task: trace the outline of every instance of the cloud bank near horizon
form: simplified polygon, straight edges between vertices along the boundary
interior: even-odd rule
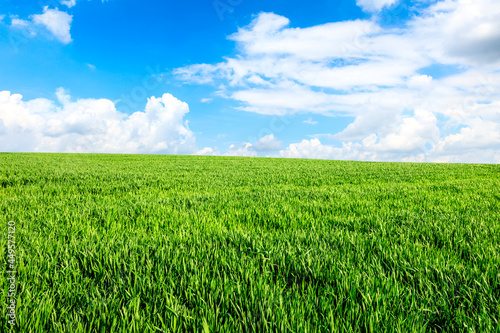
[[[72,102],[70,95],[61,88],[56,91],[57,102],[42,98],[26,101],[18,94],[12,94],[8,91],[0,91],[0,150],[6,152],[63,152],[96,153],[145,153],[168,154],[192,154],[197,152],[194,133],[190,130],[184,117],[189,111],[188,105],[169,94],[149,98],[144,111],[139,111],[129,115],[117,111],[113,102],[106,99],[80,99]]]

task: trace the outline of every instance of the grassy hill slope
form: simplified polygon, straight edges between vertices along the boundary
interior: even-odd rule
[[[370,163],[312,160],[181,156],[37,154],[0,154],[0,210],[2,218],[1,248],[7,248],[7,221],[16,222],[17,288],[17,330],[25,332],[87,332],[280,331],[301,332],[330,331],[377,332],[385,331],[420,332],[439,330],[499,331],[500,312],[500,165]],[[2,299],[6,298],[8,286],[3,273],[0,280]],[[2,307],[1,332],[7,331],[7,309]],[[3,255],[0,261],[2,267],[7,267],[7,256]]]

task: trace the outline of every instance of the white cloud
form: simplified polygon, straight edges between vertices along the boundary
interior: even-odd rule
[[[311,117],[307,118],[309,119],[303,121],[303,123],[313,125],[319,124],[318,123],[317,121],[313,121]]]
[[[173,72],[182,80],[200,84],[211,83],[217,80],[228,81],[220,93],[242,103],[240,109],[263,114],[284,114],[305,111],[325,114],[334,111],[346,111],[337,95],[312,90],[312,86],[346,91],[373,90],[380,86],[397,86],[405,83],[406,77],[412,75],[422,64],[427,65],[429,61],[419,60],[416,64],[410,60],[416,57],[409,51],[400,51],[394,56],[394,48],[380,49],[380,44],[389,44],[395,41],[384,39],[379,36],[382,31],[373,21],[361,20],[331,23],[303,29],[297,28],[287,28],[288,19],[274,14],[262,13],[248,26],[243,28],[229,37],[237,42],[242,54],[235,58],[228,58],[225,62],[213,65],[207,64],[199,64],[177,69]],[[397,41],[403,50],[411,46],[410,40],[405,43]]]
[[[364,10],[362,11],[371,12],[377,12],[384,8],[392,5],[399,1],[397,0],[356,0],[356,4]]]
[[[424,130],[419,124],[410,120],[402,123],[399,133],[379,140],[375,134],[370,135],[360,142],[344,142],[341,148],[322,144],[318,138],[291,144],[276,155],[271,156],[290,158],[330,159],[341,160],[386,161],[415,162],[466,163],[500,163],[500,124],[491,122],[487,123],[479,123],[472,127],[463,128],[458,134],[452,134],[442,139],[427,152],[425,146],[427,142],[432,142],[432,136],[436,134],[433,129],[428,131],[430,140],[422,140],[419,136],[411,137],[416,132]],[[408,133],[404,133],[405,127],[410,129]]]
[[[200,84],[208,83],[213,82],[212,76],[220,69],[216,66],[204,64],[198,64],[192,65],[187,67],[174,69],[174,72],[178,77],[185,81],[188,81]]]
[[[216,156],[221,155],[220,152],[217,147],[212,148],[210,147],[206,147],[196,152],[194,155],[199,155],[212,156]]]
[[[363,152],[361,144],[344,144],[342,148],[334,147],[322,144],[318,138],[308,140],[304,140],[299,143],[290,144],[285,150],[280,151],[278,155],[279,157],[292,158],[327,159],[344,160],[375,160],[376,155],[368,152]]]
[[[202,98],[200,101],[203,103],[208,103],[212,102],[213,99],[211,98]]]
[[[194,135],[183,118],[189,111],[188,105],[169,94],[165,94],[160,98],[150,97],[144,111],[139,111],[129,115],[117,111],[113,102],[106,99],[81,99],[74,102],[63,88],[56,92],[58,103],[45,99],[39,99],[24,101],[21,95],[4,91],[0,92],[0,151],[52,152],[138,153],[188,154],[197,152]]]
[[[248,56],[268,55],[292,55],[301,59],[315,60],[326,59],[332,59],[336,57],[349,56],[358,58],[362,56],[362,48],[366,37],[379,32],[380,28],[373,22],[369,20],[359,20],[329,23],[307,28],[288,28],[289,20],[282,16],[271,13],[261,13],[246,27],[242,28],[228,38],[237,42],[241,48],[243,53]]]
[[[288,19],[278,15],[269,13],[262,13],[250,24],[229,37],[238,43],[239,56],[214,65],[206,64],[199,64],[177,69],[175,72],[180,79],[197,83],[208,83],[217,80],[227,80],[235,92],[253,89],[257,87],[269,90],[280,90],[283,82],[293,81],[307,89],[311,87],[321,87],[347,91],[371,90],[404,85],[409,78],[418,76],[417,71],[434,63],[452,63],[469,67],[472,63],[460,64],[456,49],[462,47],[482,60],[487,53],[491,59],[500,59],[500,50],[495,49],[500,43],[495,43],[500,29],[494,29],[498,23],[494,20],[500,15],[500,5],[495,5],[489,0],[481,0],[471,4],[463,0],[447,7],[443,14],[443,6],[432,6],[410,22],[408,28],[393,30],[385,30],[370,20],[361,20],[330,23],[307,28],[288,28]],[[465,30],[478,25],[483,25],[482,34],[474,34],[474,40],[484,40],[485,47],[479,48],[464,46],[458,28],[448,22],[462,22],[460,11],[471,6],[476,6],[477,18],[464,25]],[[487,52],[483,52],[486,46],[490,47]],[[481,20],[486,20],[487,24],[481,24]]]
[[[15,28],[24,28],[29,26],[29,21],[28,21],[21,19],[20,20],[18,16],[11,15],[10,18],[11,22],[11,26]]]
[[[68,7],[69,8],[70,8],[76,5],[76,0],[63,0],[59,2],[62,2],[60,3]]]
[[[491,162],[500,163],[500,122],[487,121],[481,119],[477,119],[468,127],[462,128],[459,133],[449,135],[443,140],[436,144],[433,150],[430,154],[432,158],[453,162],[467,161],[474,162]]]
[[[5,15],[0,15],[0,23],[2,23],[5,17]]]
[[[269,134],[256,141],[254,145],[254,149],[258,152],[268,152],[277,151],[281,149],[282,149],[282,142],[277,140],[277,138],[273,135],[275,134]]]
[[[86,64],[89,69],[93,71],[94,70],[96,69],[96,66],[92,64],[86,63],[88,64]]]
[[[425,151],[426,144],[438,142],[440,138],[439,128],[437,126],[437,120],[433,113],[426,110],[422,110],[416,109],[414,117],[403,117],[398,124],[391,129],[387,134],[380,139],[380,142],[376,143],[373,139],[376,138],[375,134],[365,139],[364,145],[368,147],[373,151],[380,151],[388,153],[396,153],[402,156],[418,153],[418,151]]]
[[[307,110],[311,112],[326,114],[330,111],[337,110],[342,107],[341,102],[333,95],[326,94],[322,92],[315,92],[291,81],[287,81],[274,85],[273,89],[261,88],[253,88],[235,91],[230,97],[249,106],[239,107],[239,109],[252,112],[269,115],[280,115],[291,114]]]
[[[407,84],[408,87],[413,89],[414,88],[418,88],[416,89],[428,87],[431,83],[433,78],[431,76],[425,75],[414,75],[408,79]]]
[[[48,9],[48,6],[45,6],[43,10],[43,14],[32,15],[32,19],[34,23],[43,25],[60,41],[65,44],[72,42],[70,31],[72,20],[72,16],[65,12],[60,11],[56,8],[57,9]]]
[[[225,154],[223,155],[228,156],[237,156],[252,157],[256,157],[258,156],[256,151],[254,147],[251,143],[244,143],[242,144],[231,144],[229,148]]]
[[[429,42],[434,56],[440,57],[442,61],[453,61],[473,65],[482,65],[500,62],[500,22],[499,18],[500,12],[500,2],[493,0],[460,0],[456,1],[446,0],[437,3],[424,12],[423,16],[412,22],[412,28],[415,32],[414,35],[419,39],[424,39]]]
[[[335,139],[342,141],[342,148],[326,146],[317,141],[307,140],[289,146],[281,152],[287,156],[317,156],[321,153],[330,158],[355,158],[373,160],[477,161],[469,155],[476,149],[479,160],[494,161],[500,150],[494,130],[500,121],[500,2],[493,0],[443,0],[436,3],[428,2],[427,6],[398,28],[384,28],[377,24],[377,12],[396,3],[392,0],[357,0],[358,5],[375,16],[371,19],[329,23],[305,28],[290,28],[288,18],[271,13],[261,13],[247,26],[241,28],[228,38],[236,42],[237,55],[216,64],[197,64],[175,70],[179,79],[193,83],[204,84],[209,83],[219,87],[218,95],[237,102],[236,109],[268,115],[285,115],[299,113],[352,116],[354,121],[338,133],[332,133]],[[457,75],[440,75],[440,68],[446,65],[457,69]],[[461,146],[470,153],[460,155]],[[248,146],[245,151],[255,151],[255,146]],[[482,142],[474,146],[470,142]],[[243,148],[235,146],[232,150]]]
[[[22,38],[29,38],[33,37],[37,35],[37,32],[32,22],[30,21],[25,20],[21,19],[16,15],[10,15],[10,27],[15,30],[17,34],[22,34]]]
[[[223,155],[228,156],[236,156],[257,157],[259,153],[270,152],[276,152],[282,149],[282,142],[277,140],[274,134],[269,134],[259,139],[253,144],[249,142],[246,142],[238,144],[231,144],[227,150]]]

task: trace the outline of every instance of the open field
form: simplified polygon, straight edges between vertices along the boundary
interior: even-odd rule
[[[367,332],[398,331],[402,332],[453,331],[500,332],[500,165],[470,165],[371,163],[307,160],[177,156],[35,154],[0,154],[0,208],[2,224],[1,247],[7,249],[7,221],[16,222],[17,286],[17,330],[24,332],[78,332],[287,331],[291,332],[342,331]],[[6,306],[2,306],[1,332],[8,331]],[[3,301],[7,296],[7,282],[3,273],[0,283]],[[8,265],[5,253],[1,259],[2,269]]]

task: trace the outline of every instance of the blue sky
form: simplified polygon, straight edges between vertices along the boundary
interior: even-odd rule
[[[331,0],[316,1],[314,5],[302,1],[196,0],[188,1],[76,0],[0,1],[0,151],[38,151],[238,155],[388,161],[468,162],[500,163],[500,5],[493,0],[466,1]]]

